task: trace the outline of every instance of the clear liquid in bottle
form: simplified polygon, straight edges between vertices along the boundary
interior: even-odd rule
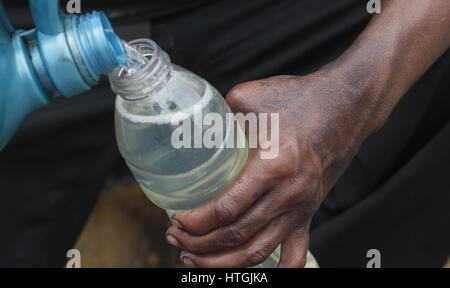
[[[238,174],[246,163],[248,151],[244,132],[234,119],[226,116],[230,109],[218,91],[204,79],[170,62],[169,56],[150,40],[140,39],[124,45],[129,57],[128,66],[116,69],[109,77],[112,89],[117,94],[115,118],[116,136],[119,149],[127,164],[149,199],[158,206],[166,210],[170,215],[177,211],[194,209],[214,198],[228,186]],[[201,112],[202,117],[212,112],[217,113],[224,119],[222,144],[212,148],[195,148],[195,137],[201,137],[210,126],[203,123],[196,123],[195,119]],[[191,122],[191,147],[175,149],[172,143],[172,134],[182,124],[172,120],[176,118]],[[271,257],[257,267],[276,267],[280,256],[280,246]],[[309,267],[316,266],[314,258],[309,257]],[[233,148],[229,148],[225,143],[233,143]]]

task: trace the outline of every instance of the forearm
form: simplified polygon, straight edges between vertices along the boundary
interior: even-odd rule
[[[371,133],[380,128],[403,95],[450,46],[450,0],[391,0],[383,2],[381,14],[376,15],[368,26],[351,47],[336,61],[324,67],[323,71],[331,71],[347,86],[366,99],[358,99],[358,102],[365,106],[361,111],[370,111],[366,117],[373,120],[367,134]]]

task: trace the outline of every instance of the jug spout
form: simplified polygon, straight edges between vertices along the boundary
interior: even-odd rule
[[[30,8],[36,27],[36,38],[39,50],[33,53],[35,57],[39,57],[54,87],[62,96],[69,97],[82,93],[97,83],[101,75],[107,74],[117,67],[124,64],[125,52],[120,39],[114,34],[111,24],[104,13],[95,11],[84,15],[65,15],[60,8],[58,0],[29,0]],[[40,66],[36,71],[43,71]]]

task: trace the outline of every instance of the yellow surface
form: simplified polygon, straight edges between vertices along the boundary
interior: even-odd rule
[[[81,251],[81,264],[83,268],[136,267],[180,267],[181,265],[178,259],[179,250],[168,245],[165,240],[165,231],[169,221],[164,211],[151,203],[146,197],[138,184],[134,183],[121,188],[116,193],[104,192],[100,197],[83,231],[78,240],[75,248]],[[450,269],[450,258],[445,267]]]
[[[103,192],[83,231],[78,240],[75,248],[81,251],[81,266],[84,268],[101,267],[179,267],[178,256],[180,251],[169,246],[165,240],[165,232],[168,221],[164,211],[153,205],[145,196],[137,184],[131,184],[114,193]]]

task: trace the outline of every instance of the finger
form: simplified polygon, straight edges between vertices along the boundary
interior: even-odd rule
[[[189,252],[183,251],[180,257],[181,261],[189,266],[215,268],[251,267],[260,264],[266,260],[273,252],[285,237],[291,233],[294,225],[289,221],[293,218],[286,214],[281,216],[269,224],[246,243],[238,247],[228,250],[223,250],[218,252],[203,254],[194,254]]]
[[[275,179],[267,170],[264,161],[262,161],[255,155],[257,151],[253,150],[247,163],[241,172],[231,184],[217,197],[199,208],[190,211],[177,213],[173,217],[177,226],[182,229],[193,235],[203,235],[211,231],[234,222],[240,216],[244,213],[269,189],[275,184]]]
[[[260,150],[256,149],[250,149],[249,159],[241,172],[226,190],[222,192],[219,196],[201,207],[187,212],[177,213],[174,217],[176,225],[191,234],[196,235],[203,235],[211,231],[220,227],[225,226],[235,221],[249,209],[264,193],[272,188],[282,180],[291,179],[297,179],[295,182],[303,181],[303,177],[294,177],[297,172],[299,160],[298,150],[292,142],[287,142],[282,145],[284,151],[274,159],[260,159],[259,154]]]
[[[261,200],[262,203],[258,203],[245,214],[236,221],[230,224],[212,231],[204,235],[193,235],[175,226],[170,227],[167,231],[169,243],[183,249],[193,253],[210,253],[218,250],[229,249],[243,244],[246,242],[260,230],[264,228],[270,221],[287,210],[281,208],[277,210],[270,202],[272,197],[265,198],[264,196]],[[173,242],[173,238],[177,241]]]
[[[278,267],[281,268],[303,268],[306,263],[309,244],[309,229],[302,228],[297,229],[282,242],[281,250],[281,254],[280,261]]]
[[[169,243],[182,249],[196,254],[203,253],[209,253],[220,250],[232,248],[243,244],[246,242],[274,219],[287,212],[295,208],[302,199],[298,194],[301,187],[289,180],[286,180],[268,192],[260,199],[244,214],[236,221],[228,225],[219,228],[203,235],[193,235],[175,226],[170,227],[166,233]]]

